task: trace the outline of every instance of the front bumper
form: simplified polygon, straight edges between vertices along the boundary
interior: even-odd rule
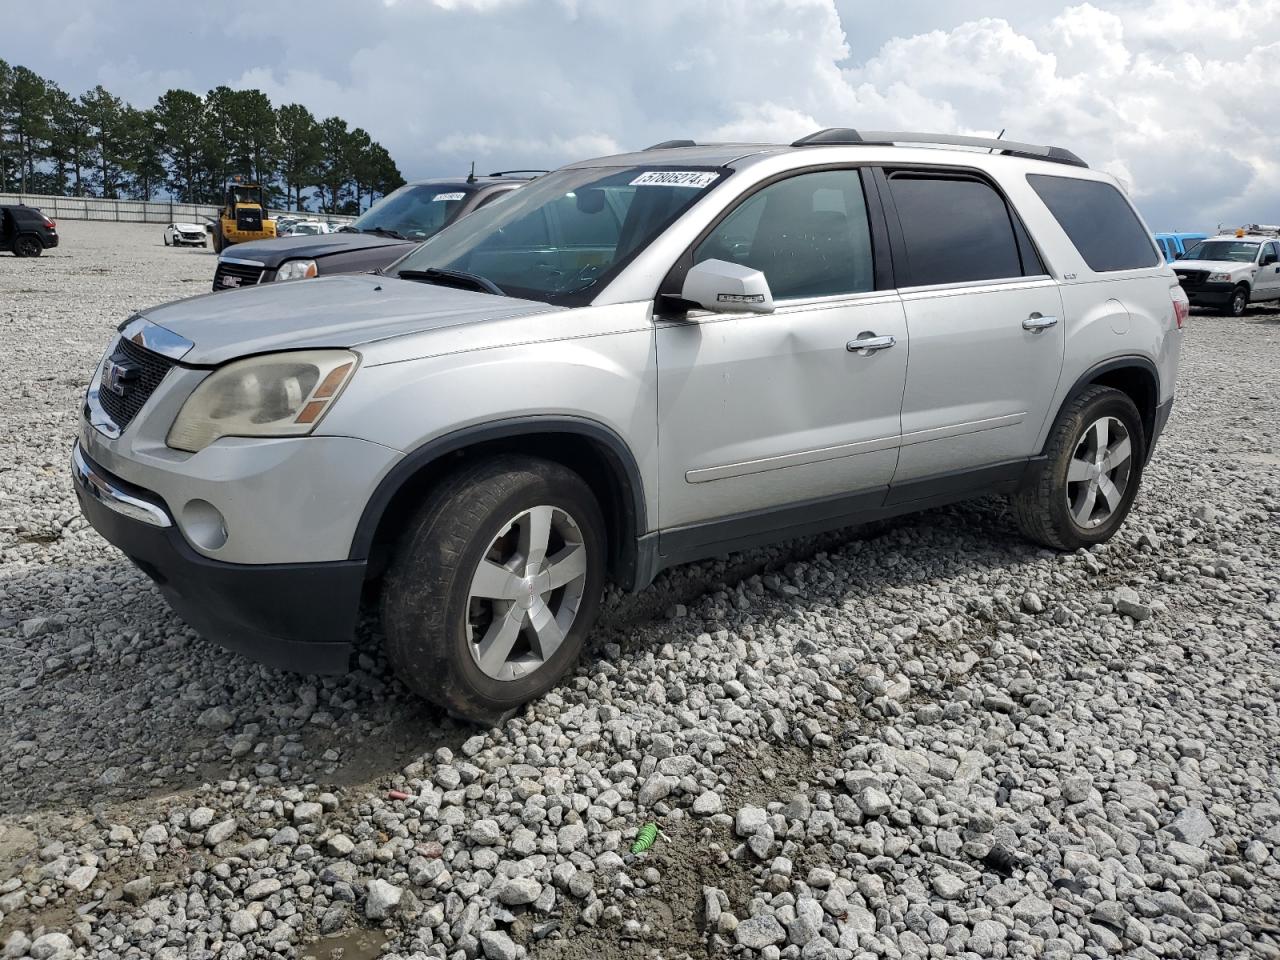
[[[1196,286],[1183,285],[1183,289],[1186,294],[1191,305],[1198,306],[1222,307],[1227,304],[1237,284],[1226,282],[1217,282],[1211,283],[1207,282]]]
[[[342,673],[347,670],[366,566],[364,561],[275,564],[237,564],[214,560],[197,553],[185,540],[159,498],[116,477],[87,457],[77,442],[72,451],[72,480],[82,511],[92,526],[152,579],[174,611],[202,636],[259,662],[282,669],[308,673]]]

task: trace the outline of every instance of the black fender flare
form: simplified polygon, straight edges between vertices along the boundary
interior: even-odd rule
[[[1087,387],[1096,380],[1110,371],[1135,367],[1142,369],[1150,375],[1154,384],[1154,395],[1152,399],[1152,417],[1159,404],[1161,391],[1159,370],[1150,358],[1140,355],[1123,355],[1102,361],[1089,368],[1079,376],[1067,392],[1049,424],[1049,433],[1066,406]],[[1152,436],[1144,438],[1148,453],[1152,444]],[[1144,422],[1144,427],[1151,433],[1151,424]],[[1046,436],[1045,445],[1047,445],[1050,437]],[[1042,447],[1041,455],[1045,454]]]
[[[619,548],[622,579],[634,576],[637,540],[647,529],[648,520],[643,479],[633,453],[623,438],[610,427],[589,418],[563,415],[529,415],[472,425],[435,438],[408,452],[381,480],[367,501],[353,536],[348,557],[352,560],[368,560],[378,527],[393,498],[418,472],[446,455],[478,444],[535,434],[555,433],[577,436],[594,442],[605,452],[615,479],[621,491],[624,532]]]

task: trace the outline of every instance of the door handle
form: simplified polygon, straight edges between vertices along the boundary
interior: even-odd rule
[[[885,336],[875,336],[871,334],[860,334],[858,339],[848,341],[846,345],[847,351],[860,353],[865,356],[869,355],[877,351],[893,347],[896,343],[896,337],[891,335]]]
[[[1053,316],[1044,316],[1038,313],[1032,313],[1029,317],[1023,320],[1021,325],[1024,330],[1035,332],[1037,333],[1054,326],[1058,323],[1058,318]]]

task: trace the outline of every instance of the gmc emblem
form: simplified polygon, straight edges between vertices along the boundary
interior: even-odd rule
[[[113,358],[108,358],[103,373],[103,384],[116,395],[123,397],[133,381],[137,379],[139,372],[138,367],[125,363],[118,362]]]

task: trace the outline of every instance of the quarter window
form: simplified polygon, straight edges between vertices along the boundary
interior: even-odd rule
[[[890,191],[902,230],[911,286],[974,282],[1024,276],[1022,258],[1013,220],[1003,198],[989,184],[971,177],[944,177],[898,172],[889,178]],[[1038,263],[1032,272],[1040,273]]]
[[[694,250],[693,263],[716,259],[744,265],[764,272],[774,299],[783,300],[848,294],[874,290],[874,267],[866,205],[859,170],[847,169],[806,173],[771,184],[743,200]]]
[[[1122,193],[1107,182],[1031,173],[1027,178],[1090,268],[1097,273],[1152,267],[1160,261],[1151,237]]]

